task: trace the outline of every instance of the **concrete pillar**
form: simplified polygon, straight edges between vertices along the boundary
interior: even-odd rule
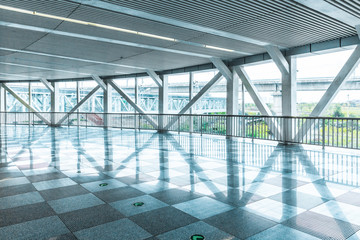
[[[158,124],[160,132],[161,131],[163,131],[165,126],[166,126],[166,117],[160,115],[162,114],[166,114],[168,111],[168,77],[163,75],[161,75],[159,76],[162,81],[162,85],[163,86],[159,87],[159,115],[160,113],[159,120],[159,124]]]
[[[189,72],[189,102],[190,102],[194,95],[194,74],[193,72]],[[189,121],[189,132],[192,133],[193,131],[193,118],[194,117],[190,116]],[[193,113],[193,111],[192,106],[189,110],[189,114],[192,115]]]
[[[57,118],[55,114],[53,113],[59,112],[59,101],[60,103],[59,94],[59,90],[58,83],[56,82],[52,82],[51,85],[53,86],[54,90],[54,92],[51,92],[51,125],[55,125],[56,123]]]
[[[104,97],[103,95],[104,103],[104,126],[107,127],[110,125],[111,125],[111,116],[108,114],[112,112],[112,87],[110,84],[106,83],[106,90],[103,91]]]
[[[286,59],[289,64],[289,74],[283,74],[282,79],[282,116],[297,116],[296,105],[296,57],[287,57]],[[292,129],[293,121],[290,119],[284,119],[283,132],[283,142],[287,142],[292,140],[294,136],[293,127]]]
[[[233,71],[232,78],[230,79],[227,78],[227,88],[226,109],[226,115],[237,115],[238,113],[238,97],[239,83],[239,79],[235,71]],[[226,121],[226,135],[229,136],[233,136],[235,133],[235,118],[231,117],[228,117]]]

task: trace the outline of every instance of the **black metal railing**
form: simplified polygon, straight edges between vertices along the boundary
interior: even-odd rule
[[[82,112],[66,113],[62,112],[52,113],[47,112],[43,113],[23,112],[2,112],[0,115],[0,122],[3,124],[20,125],[43,125],[48,124],[54,126],[72,126],[95,127],[111,127],[124,129],[153,130],[183,132],[240,137],[246,138],[270,140],[283,142],[307,144],[347,148],[356,149],[360,149],[359,137],[360,133],[359,118],[306,117],[259,116],[235,115],[206,115],[194,114],[190,115],[164,114],[150,114],[120,113],[90,113]]]

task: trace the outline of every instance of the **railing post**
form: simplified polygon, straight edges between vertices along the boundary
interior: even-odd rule
[[[120,120],[121,124],[120,125],[121,131],[122,129],[123,122],[122,124],[123,120],[123,115],[124,114],[120,113],[121,119],[120,117],[121,122]]]
[[[181,116],[179,116],[178,121],[178,134],[180,134],[180,122]]]
[[[86,125],[86,129],[88,126],[88,115],[89,114],[85,113]]]
[[[200,132],[202,136],[202,128],[203,118],[202,120],[203,116],[204,115],[200,115]]]
[[[16,112],[14,113],[15,119],[15,127],[17,124],[17,116]]]

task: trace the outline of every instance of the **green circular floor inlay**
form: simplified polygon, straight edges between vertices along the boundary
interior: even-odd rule
[[[195,235],[192,235],[190,239],[193,240],[203,240],[206,238],[202,235],[198,234],[193,234]]]
[[[99,184],[100,187],[104,187],[108,185],[108,183],[103,183]]]
[[[144,204],[144,202],[136,202],[132,204],[137,207],[145,205]]]

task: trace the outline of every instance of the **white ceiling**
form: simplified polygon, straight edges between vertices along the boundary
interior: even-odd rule
[[[82,77],[94,74],[102,76],[145,72],[145,68],[159,71],[209,63],[209,57],[219,57],[225,61],[266,52],[263,45],[271,44],[284,48],[294,47],[356,35],[356,29],[352,26],[302,4],[295,0],[213,0],[195,1],[173,0],[141,0],[137,1],[119,0],[88,1],[72,0],[49,1],[45,0],[0,0],[1,5],[58,16],[142,32],[177,39],[184,42],[174,42],[128,33],[28,14],[0,9],[0,80],[15,80],[37,78],[45,78],[49,79]],[[316,0],[322,1],[358,18],[360,6],[359,2],[348,0],[340,1],[330,0]],[[202,47],[199,44],[234,50],[233,52]],[[90,6],[96,1],[99,6]]]

